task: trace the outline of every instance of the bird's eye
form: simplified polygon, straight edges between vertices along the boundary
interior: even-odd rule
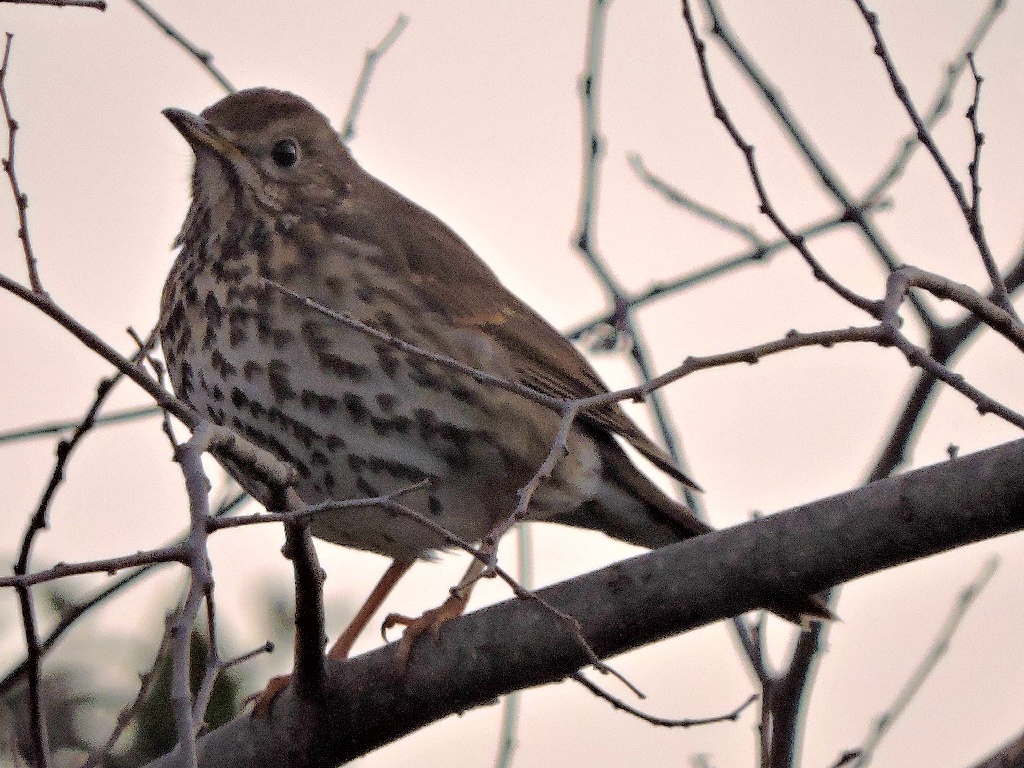
[[[271,157],[276,165],[282,168],[291,168],[298,162],[299,156],[298,146],[293,139],[282,139],[275,144],[271,153]]]

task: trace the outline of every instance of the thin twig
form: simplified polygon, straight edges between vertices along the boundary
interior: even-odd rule
[[[867,213],[889,209],[892,205],[881,197],[900,178],[915,149],[920,146],[915,134],[908,138],[863,196],[860,204],[852,203],[853,215],[846,207],[838,217],[833,216],[798,232],[801,237],[808,238],[848,223],[861,221]],[[968,65],[967,54],[979,47],[1006,6],[1005,0],[994,0],[961,46],[960,52],[948,66],[945,79],[936,92],[924,122],[931,128],[948,112],[952,92]],[[632,296],[623,297],[631,308],[687,287],[698,284],[741,266],[758,262],[789,245],[788,240],[782,239],[731,258],[671,281],[658,283]],[[727,48],[748,72],[751,78],[762,90],[770,104],[780,110],[782,122],[791,121],[790,130],[798,136],[797,146],[806,144],[801,132],[778,102],[772,102],[772,94],[763,77],[752,65],[747,64],[745,55],[733,39],[714,5],[709,5],[709,11],[715,21],[715,32],[726,44]],[[634,154],[629,160],[643,180],[670,200],[687,207],[685,201],[691,199],[647,170],[641,171],[636,167],[643,161]],[[571,338],[576,338],[610,321],[606,316],[581,324],[565,334]],[[818,172],[828,171],[822,164]],[[702,215],[700,210],[694,209],[695,214]],[[891,269],[897,265],[893,259]]]
[[[832,169],[787,106],[783,97],[744,49],[726,24],[723,13],[718,6],[717,0],[704,0],[705,6],[712,19],[712,32],[721,42],[727,51],[761,95],[766,106],[775,116],[780,125],[789,135],[801,157],[807,161],[823,186],[836,201],[840,209],[858,228],[872,249],[890,272],[900,266],[899,261],[882,234],[864,214],[864,207],[858,204],[839,176]],[[931,329],[937,322],[926,306],[913,297],[912,301],[914,308],[925,327]]]
[[[429,351],[365,324],[346,313],[333,310],[270,279],[263,278],[262,282],[298,302],[353,329],[385,343],[399,350],[463,373],[477,381],[515,393],[558,411],[563,408],[564,399],[543,394],[530,387],[475,368],[445,355]]]
[[[859,751],[855,750],[850,750],[840,755],[830,768],[841,768],[848,765],[860,755]]]
[[[930,130],[948,112],[952,99],[953,92],[967,66],[967,55],[979,48],[994,25],[995,21],[1006,7],[1006,0],[991,0],[989,7],[984,11],[962,45],[958,54],[947,67],[945,80],[938,88],[931,105],[924,119],[924,123]],[[907,137],[893,158],[862,198],[863,206],[870,206],[880,198],[902,175],[916,149],[921,146],[916,133]]]
[[[719,120],[745,158],[748,172],[761,204],[761,212],[769,218],[779,231],[799,253],[811,269],[814,276],[847,302],[877,318],[879,310],[878,304],[860,296],[834,278],[808,249],[805,240],[789,228],[771,203],[754,156],[754,146],[746,141],[729,114],[719,96],[713,81],[706,55],[706,45],[698,33],[688,0],[682,0],[683,15],[697,58],[706,93],[709,99],[714,117]]]
[[[882,321],[878,326],[841,329],[809,333],[790,332],[785,338],[730,352],[700,357],[689,357],[679,366],[638,385],[583,398],[565,399],[544,395],[531,388],[479,370],[446,356],[428,351],[359,322],[347,314],[336,312],[273,281],[264,279],[264,283],[318,311],[351,327],[398,348],[466,374],[478,381],[496,386],[521,395],[563,414],[570,405],[582,412],[627,399],[644,400],[657,390],[699,370],[742,362],[755,363],[765,356],[804,346],[832,346],[837,343],[868,342],[899,348],[911,364],[924,369],[971,399],[982,413],[991,412],[1024,429],[1024,417],[989,397],[928,355],[926,351],[914,345],[898,331],[898,322],[887,322],[885,300],[862,300]],[[962,291],[949,290],[948,298],[981,306],[984,300],[975,293],[974,298]],[[906,273],[898,273],[890,278],[897,283],[904,281]],[[933,290],[938,291],[942,278],[937,278]],[[1002,333],[1005,323],[992,326]],[[950,281],[946,281],[946,287],[958,285]]]
[[[207,645],[204,674],[193,698],[192,718],[196,736],[200,734],[205,726],[206,713],[214,690],[214,686],[223,667],[223,662],[220,658],[216,627],[216,610],[213,592],[212,582],[206,590],[204,596],[204,602],[206,610]]]
[[[178,447],[174,460],[181,466],[189,501],[190,529],[183,545],[190,574],[190,582],[186,599],[171,629],[172,658],[171,701],[178,741],[186,768],[196,768],[198,760],[196,748],[196,732],[190,681],[191,635],[201,603],[209,598],[214,584],[207,549],[211,517],[209,507],[209,482],[202,467],[202,454],[210,448],[214,435],[204,421],[196,427],[190,440]]]
[[[227,93],[232,93],[236,90],[219,69],[214,65],[212,53],[200,49],[162,17],[147,3],[142,0],[129,0],[133,4],[166,34],[176,42],[201,64],[204,69],[216,80]]]
[[[266,641],[261,645],[249,651],[229,659],[220,661],[219,664],[221,670],[225,670],[246,662],[264,653],[272,653],[275,648],[274,643],[270,641]]]
[[[395,500],[401,495],[424,487],[424,483],[417,484],[375,498],[344,501],[328,501],[313,505],[291,508],[286,512],[269,513],[222,520],[211,523],[211,528],[233,527],[239,525],[258,524],[271,522],[302,523],[308,524],[309,519],[319,514],[366,506],[373,506],[405,516],[438,535],[445,546],[457,547],[483,563],[493,575],[507,584],[517,598],[535,602],[566,627],[586,656],[588,663],[603,674],[609,674],[618,679],[640,698],[644,698],[642,691],[621,674],[600,659],[583,636],[578,620],[547,602],[534,591],[527,589],[505,570],[493,562],[492,554],[484,547],[477,547],[432,519]]]
[[[68,564],[60,563],[48,569],[26,573],[17,573],[11,576],[0,577],[0,588],[13,587],[19,589],[26,588],[76,575],[93,574],[112,574],[124,569],[135,568],[169,562],[186,562],[188,553],[182,544],[148,550],[127,555]]]
[[[26,640],[27,670],[28,675],[29,723],[33,756],[32,765],[41,768],[48,768],[50,760],[50,754],[43,707],[42,680],[42,660],[33,603],[30,591],[27,587],[18,587],[17,591],[23,631]]]
[[[140,567],[116,580],[108,586],[76,604],[63,608],[60,619],[40,645],[41,656],[45,657],[57,642],[80,618],[115,594],[149,573],[165,560],[159,560]],[[27,670],[27,659],[6,674],[0,682],[0,698],[23,678]],[[243,492],[219,504],[214,514],[218,518],[231,512],[251,497]],[[97,572],[110,572],[97,561],[91,561]],[[182,542],[184,538],[180,538],[173,544],[168,545],[161,549],[166,550]],[[158,552],[161,548],[149,552]]]
[[[496,563],[497,546],[503,536],[511,527],[528,519],[529,507],[536,492],[542,483],[550,477],[559,461],[569,453],[568,437],[578,414],[578,409],[570,403],[564,407],[560,424],[547,455],[527,484],[517,491],[518,502],[512,514],[502,519],[487,533],[482,542],[483,549],[492,553],[492,563]],[[490,564],[481,575],[485,577],[489,575]]]
[[[520,695],[520,691],[513,691],[504,698],[498,753],[495,762],[495,768],[510,768],[514,752],[517,746],[516,736],[518,731]],[[517,557],[518,579],[524,589],[532,591],[534,584],[532,560],[533,556],[532,537],[532,530],[529,524],[524,522],[517,527]]]
[[[884,305],[887,316],[894,313],[912,287],[925,289],[938,298],[956,302],[1024,353],[1024,326],[1013,313],[983,296],[967,285],[915,267],[905,266],[890,275],[887,287],[887,293]]]
[[[656,282],[634,294],[623,296],[624,304],[631,309],[642,307],[654,300],[674,295],[683,290],[699,285],[744,266],[767,262],[770,257],[790,247],[789,241],[782,237],[767,243],[762,247],[755,247],[684,274],[674,279]],[[797,231],[797,235],[805,240],[830,232],[839,227],[849,224],[849,218],[845,214],[827,218]],[[584,322],[564,333],[568,338],[577,339],[599,328],[613,323],[614,317],[605,315]],[[875,210],[889,209],[892,203],[886,201],[880,201],[873,206]],[[609,343],[600,345],[606,349],[613,345]]]
[[[45,5],[59,7],[83,7],[96,9],[102,11],[106,11],[106,4],[105,0],[0,0],[0,2],[15,4],[28,4]]]
[[[901,689],[888,709],[876,719],[865,741],[859,748],[852,768],[862,768],[870,763],[879,744],[903,712],[946,653],[951,641],[968,611],[996,572],[999,564],[998,555],[987,560],[978,574],[961,592],[936,636],[928,652]]]
[[[692,213],[698,217],[730,233],[741,237],[757,250],[763,251],[766,245],[764,240],[753,227],[743,223],[694,199],[655,174],[647,168],[639,154],[631,153],[626,157],[630,166],[644,184],[657,192],[670,202]]]
[[[596,243],[596,213],[599,189],[600,164],[604,148],[598,117],[599,88],[601,80],[607,15],[610,0],[592,0],[588,18],[584,70],[579,82],[585,160],[581,182],[576,247],[608,294],[613,308],[610,319],[613,330],[607,341],[614,343],[620,331],[629,339],[631,359],[641,380],[645,382],[649,379],[652,369],[642,336],[626,300],[626,292],[600,255]],[[677,465],[685,472],[687,468],[678,436],[668,418],[660,393],[653,393],[649,401],[650,409],[667,450]],[[697,516],[701,514],[700,501],[683,483],[682,488],[688,505]]]
[[[399,14],[389,31],[374,48],[368,49],[365,54],[364,63],[344,121],[344,125],[341,135],[342,141],[348,143],[355,136],[355,122],[360,111],[371,79],[379,61],[396,41],[404,29],[408,25],[409,19],[405,14]]]
[[[921,415],[928,406],[935,391],[937,380],[926,371],[922,371],[907,396],[892,429],[871,470],[867,473],[866,481],[870,482],[890,475],[904,463],[919,433],[915,427]],[[955,356],[983,325],[981,319],[973,313],[967,315],[955,325],[941,327],[940,332],[933,332],[929,341],[929,355],[937,361],[946,364]],[[1014,260],[1014,265],[1006,275],[1006,284],[1011,295],[1024,285],[1024,245],[1020,245]],[[990,291],[988,299],[991,303],[994,297]]]
[[[48,422],[29,427],[24,427],[0,432],[0,443],[11,442],[44,437],[64,433],[76,428],[80,422],[76,420],[64,420],[53,422]],[[102,426],[133,421],[161,414],[163,410],[155,406],[138,406],[108,413],[94,418],[94,426]]]
[[[344,500],[332,500],[310,505],[304,505],[298,509],[281,512],[262,512],[241,516],[216,518],[210,522],[211,532],[233,528],[272,523],[308,522],[321,514],[376,507],[387,509],[391,508],[392,503],[406,495],[429,487],[429,480],[424,480],[379,496]],[[440,528],[447,535],[446,529]]]
[[[1009,312],[1014,312],[997,265],[985,237],[981,222],[964,192],[962,183],[958,180],[936,144],[918,112],[905,85],[902,80],[890,55],[881,32],[877,14],[869,10],[862,0],[853,0],[867,23],[875,43],[874,53],[882,60],[894,92],[914,126],[918,139],[930,153],[951,191],[971,234],[996,293],[998,303]],[[971,117],[975,132],[975,159],[980,151],[980,138],[974,117]],[[974,115],[981,80],[976,80],[974,104],[969,115]],[[974,71],[973,60],[970,66]]]
[[[8,70],[13,34],[7,33],[2,62],[0,66],[0,96],[8,131],[8,156],[1,161],[9,181],[16,206],[19,224],[18,236],[21,241],[26,262],[30,286],[33,292],[42,295],[46,295],[38,273],[38,264],[31,245],[27,218],[28,196],[21,190],[15,171],[15,147],[18,124],[13,116],[6,90],[6,77]]]
[[[0,288],[12,293],[41,311],[78,339],[88,348],[113,365],[143,389],[159,405],[190,428],[199,423],[200,419],[188,406],[161,387],[159,383],[138,366],[112,348],[102,339],[54,302],[49,296],[37,294],[24,286],[0,273]]]
[[[746,709],[760,697],[754,693],[743,703],[731,712],[721,715],[704,718],[694,718],[672,719],[658,717],[644,712],[616,697],[598,686],[578,672],[569,677],[582,685],[599,697],[607,701],[615,708],[628,713],[650,724],[672,728],[687,728],[725,722],[735,722],[742,713]]]
[[[31,551],[37,535],[48,526],[48,518],[51,501],[64,478],[65,467],[75,448],[92,427],[95,418],[106,397],[122,376],[120,372],[111,377],[100,381],[96,395],[87,413],[70,438],[59,442],[56,452],[57,457],[47,485],[23,535],[19,557],[14,569],[14,580],[29,576]],[[36,758],[44,768],[48,761],[48,749],[43,716],[41,694],[41,669],[43,653],[37,630],[30,587],[29,583],[14,583],[18,596],[19,604],[26,641],[26,671],[29,678],[30,723]],[[47,303],[51,300],[43,291],[34,291],[32,295]]]
[[[755,676],[763,689],[770,680],[770,676],[767,669],[764,650],[760,637],[760,621],[751,627],[742,616],[735,616],[731,621],[736,636]]]
[[[604,30],[610,0],[592,0],[587,27],[588,31],[585,56],[586,66],[579,82],[581,101],[583,129],[583,139],[586,150],[581,190],[576,242],[577,249],[614,298],[623,294],[620,286],[596,250],[594,235],[594,226],[598,187],[597,182],[604,141],[599,132],[597,114],[597,93],[600,81]]]
[[[140,676],[140,684],[135,698],[118,713],[115,726],[106,741],[92,751],[81,768],[94,768],[105,761],[125,730],[134,719],[139,708],[146,699],[159,674],[163,659],[170,646],[170,632],[165,632],[153,661],[148,671]]]

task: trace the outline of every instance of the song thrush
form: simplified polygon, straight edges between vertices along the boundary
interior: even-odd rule
[[[445,224],[360,168],[322,115],[301,98],[276,90],[254,89],[231,95],[197,115],[173,108],[163,112],[195,150],[192,202],[177,242],[182,247],[163,290],[160,325],[162,346],[175,393],[205,418],[232,429],[296,467],[296,490],[306,503],[377,496],[427,478],[430,488],[404,501],[463,539],[477,541],[515,508],[517,493],[544,460],[556,434],[560,416],[549,408],[368,336],[282,294],[265,278],[393,336],[553,396],[579,398],[607,391],[593,369],[565,338],[502,285],[486,265]],[[617,539],[653,549],[710,530],[639,471],[616,441],[617,435],[673,478],[689,482],[667,454],[646,437],[616,404],[583,413],[568,434],[567,452],[533,497],[528,517],[602,531]],[[408,518],[372,508],[321,514],[310,528],[320,539],[389,556],[394,563],[331,655],[344,656],[388,591],[414,561],[446,545],[441,535]],[[245,489],[266,504],[268,490],[242,467],[223,463]]]

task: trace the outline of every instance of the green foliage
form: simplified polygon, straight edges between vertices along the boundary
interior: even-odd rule
[[[170,699],[172,662],[169,654],[163,654],[149,694],[139,707],[129,744],[115,756],[111,756],[107,763],[110,768],[133,768],[147,763],[172,749],[177,741]],[[214,729],[236,716],[239,710],[238,702],[241,680],[233,669],[221,670],[214,685],[203,728]],[[194,629],[190,642],[191,664],[191,688],[194,695],[202,681],[209,653],[209,644],[204,634]]]

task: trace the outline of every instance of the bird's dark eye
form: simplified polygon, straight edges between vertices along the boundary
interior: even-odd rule
[[[293,139],[282,139],[275,144],[271,152],[271,156],[276,165],[282,168],[291,168],[298,162],[299,156],[298,146]]]

